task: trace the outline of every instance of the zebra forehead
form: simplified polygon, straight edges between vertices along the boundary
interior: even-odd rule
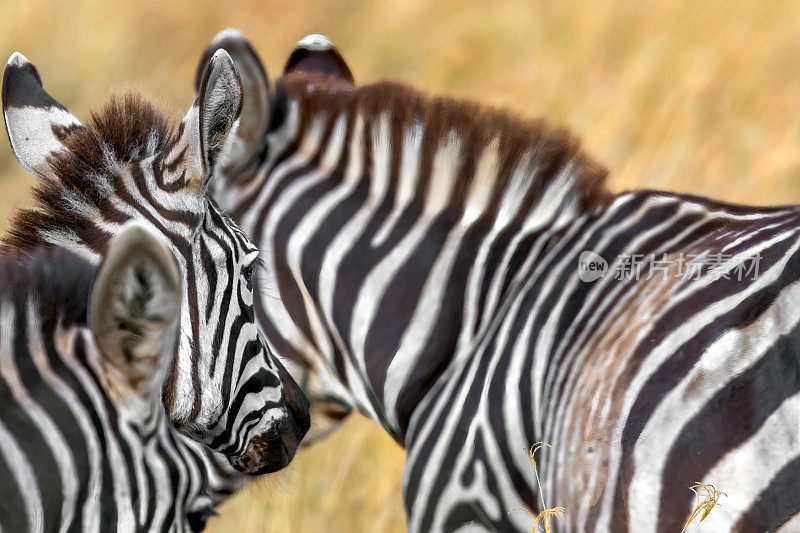
[[[238,225],[226,212],[221,209],[213,198],[206,198],[208,212],[209,216],[205,219],[213,226],[223,230],[230,238],[232,242],[246,254],[257,250],[256,246]]]
[[[476,166],[487,149],[493,152],[495,171],[480,173],[494,178],[496,174],[505,174],[524,157],[532,154],[540,171],[549,174],[569,164],[575,178],[574,187],[582,211],[601,205],[610,197],[605,183],[608,170],[583,150],[577,138],[566,129],[550,127],[544,120],[522,118],[509,111],[452,97],[431,96],[398,82],[383,81],[356,88],[334,77],[304,72],[292,72],[277,81],[273,116],[285,116],[290,102],[296,102],[299,112],[297,136],[302,137],[317,117],[363,116],[373,132],[381,117],[387,117],[391,127],[387,133],[391,147],[401,149],[407,132],[417,129],[423,130],[423,150],[435,151],[450,144],[457,144],[463,157],[458,157],[458,162],[471,162]],[[273,119],[269,131],[277,131],[283,125]]]

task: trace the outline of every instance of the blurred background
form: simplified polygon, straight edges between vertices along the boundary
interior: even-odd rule
[[[113,93],[136,89],[159,103],[177,122],[193,100],[192,85],[195,64],[208,41],[224,27],[239,27],[251,39],[274,79],[297,40],[312,32],[328,35],[344,54],[359,84],[385,78],[400,79],[426,91],[476,99],[569,127],[583,139],[586,149],[610,167],[612,190],[640,187],[690,192],[736,202],[764,204],[800,203],[800,1],[652,0],[648,2],[495,0],[491,2],[464,1],[376,0],[229,2],[208,1],[118,0],[63,2],[1,0],[0,5],[0,56],[20,50],[37,66],[48,91],[81,119]],[[300,453],[284,472],[261,478],[227,503],[209,526],[210,531],[388,532],[404,530],[401,483],[404,452],[373,423],[354,416],[336,435]],[[30,179],[18,168],[6,140],[0,140],[0,222],[4,229],[8,216],[27,202]]]

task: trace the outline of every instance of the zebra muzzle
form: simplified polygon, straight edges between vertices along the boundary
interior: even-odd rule
[[[283,468],[290,463],[301,441],[310,427],[309,403],[305,395],[283,367],[278,365],[278,374],[283,388],[284,404],[286,411],[286,416],[273,425],[263,433],[252,438],[244,454],[231,460],[232,465],[238,470],[249,475],[258,475],[274,472]]]
[[[238,470],[248,475],[259,475],[274,472],[283,468],[289,464],[293,457],[299,443],[294,437],[294,431],[280,431],[282,423],[271,428],[266,432],[251,439],[246,452],[242,455],[231,460],[232,465]]]

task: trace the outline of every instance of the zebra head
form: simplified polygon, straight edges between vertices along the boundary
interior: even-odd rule
[[[266,133],[283,120],[285,112],[270,83],[266,70],[254,48],[238,29],[226,29],[216,35],[204,52],[197,69],[195,88],[199,91],[204,71],[220,50],[227,52],[234,61],[242,82],[243,96],[243,110],[239,127],[232,136],[233,148],[217,179],[211,184],[210,192],[225,208],[232,197],[230,185],[245,182],[257,172],[269,148]],[[311,400],[313,426],[303,444],[308,444],[325,436],[338,427],[353,410],[354,402],[333,372],[330,364],[308,343],[306,352],[300,353],[295,350],[283,350],[281,341],[265,330],[268,342],[274,343],[273,348],[293,377],[300,384]],[[301,39],[286,61],[284,75],[300,72],[326,77],[326,81],[340,83],[345,87],[353,87],[354,78],[345,60],[326,36],[314,34]],[[259,291],[270,291],[268,280],[272,274],[268,262],[259,279]],[[270,295],[262,299],[256,295],[256,308],[266,299],[273,305],[281,306],[281,299]]]
[[[241,82],[231,59],[224,51],[214,55],[202,75],[196,99],[174,134],[161,113],[141,98],[130,96],[112,101],[84,125],[44,90],[37,69],[19,52],[10,58],[3,81],[2,100],[7,131],[14,151],[24,169],[37,177],[34,209],[21,211],[15,218],[4,248],[25,252],[40,244],[65,247],[97,263],[106,254],[110,241],[128,220],[137,220],[161,236],[175,256],[182,281],[179,334],[175,342],[173,360],[162,385],[162,400],[171,422],[182,433],[229,457],[236,468],[250,475],[278,470],[288,463],[309,426],[307,400],[278,360],[271,354],[254,320],[251,279],[259,264],[257,248],[205,193],[231,149],[242,106]]]
[[[109,398],[116,402],[119,416],[121,410],[136,409],[141,417],[163,407],[159,400],[162,384],[172,362],[174,341],[179,333],[179,315],[181,299],[181,278],[176,258],[167,245],[146,225],[133,221],[125,224],[119,235],[111,241],[99,267],[95,269],[81,259],[74,260],[87,266],[75,277],[80,278],[86,268],[94,274],[87,315],[89,328],[97,350],[101,381]],[[185,512],[176,514],[175,520],[186,521],[191,531],[203,531],[207,519],[215,514],[214,508],[229,495],[239,488],[241,476],[219,460],[217,454],[189,440],[178,437],[179,445],[186,443],[184,451],[203,465],[199,472],[187,467],[186,472],[198,476],[199,483],[189,483],[189,492],[176,491],[174,505]],[[43,263],[47,269],[70,268],[73,255],[58,248],[51,263]],[[56,305],[71,305],[75,304],[59,301]],[[180,475],[184,470],[178,468],[174,471]],[[64,275],[66,269],[55,276]]]

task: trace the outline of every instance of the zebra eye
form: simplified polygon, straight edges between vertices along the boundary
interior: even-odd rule
[[[248,283],[252,280],[253,275],[255,271],[255,264],[251,263],[242,268],[241,272],[245,279]]]
[[[258,268],[262,267],[264,263],[257,253],[251,255],[251,259],[247,263],[241,270],[241,274],[249,284],[251,282],[254,274]]]

